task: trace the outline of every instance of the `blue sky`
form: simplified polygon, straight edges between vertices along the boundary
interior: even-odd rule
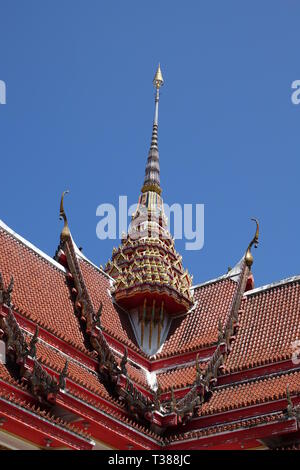
[[[300,273],[299,222],[299,141],[300,107],[291,103],[291,83],[300,77],[299,42],[300,3],[295,0],[235,1],[166,0],[162,2],[98,0],[0,1],[0,78],[7,84],[7,104],[0,107],[1,196],[0,217],[9,226],[50,255],[54,255],[62,223],[58,219],[59,201],[62,190],[68,188],[71,192],[65,204],[73,237],[96,264],[105,264],[116,242],[96,238],[96,207],[103,202],[117,203],[119,195],[128,195],[130,204],[136,202],[142,184],[153,119],[153,95],[152,80],[157,64],[160,60],[165,81],[160,103],[159,142],[163,196],[167,203],[205,203],[205,245],[201,251],[185,251],[183,242],[177,241],[176,245],[196,283],[219,276],[240,259],[254,233],[254,226],[249,217],[257,216],[261,223],[261,235],[253,269],[257,286]]]

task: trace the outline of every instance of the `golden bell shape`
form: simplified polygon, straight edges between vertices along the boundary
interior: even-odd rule
[[[153,81],[154,86],[158,89],[162,86],[163,86],[164,82],[162,74],[160,67],[160,64],[159,64],[154,78]]]

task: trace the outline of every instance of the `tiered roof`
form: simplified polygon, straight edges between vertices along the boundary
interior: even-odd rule
[[[120,387],[118,393],[99,371],[99,358],[87,340],[86,334],[74,310],[74,299],[69,281],[69,270],[61,254],[61,260],[65,266],[49,258],[1,223],[0,230],[0,266],[5,290],[13,274],[14,282],[10,307],[3,304],[2,313],[5,318],[10,308],[28,345],[39,325],[36,356],[43,369],[58,380],[68,360],[65,388],[57,392],[55,404],[33,394],[12,361],[0,367],[1,384],[0,417],[4,418],[3,429],[17,429],[11,407],[16,407],[26,420],[30,410],[30,420],[18,434],[22,439],[36,420],[43,418],[43,429],[36,423],[36,431],[29,434],[36,446],[91,448],[99,441],[113,447],[156,448],[163,446],[188,448],[227,447],[222,438],[228,431],[242,433],[236,445],[257,447],[268,441],[270,422],[278,435],[294,432],[296,416],[288,416],[288,385],[293,408],[299,406],[300,366],[292,362],[293,344],[299,337],[300,300],[300,276],[288,279],[276,284],[244,292],[238,307],[238,329],[231,335],[230,348],[216,374],[216,379],[196,404],[183,430],[180,420],[173,419],[176,408],[197,383],[201,384],[218,344],[224,349],[224,328],[230,319],[234,298],[240,288],[241,266],[233,273],[194,288],[195,305],[187,317],[174,319],[167,338],[159,354],[151,357],[139,349],[126,313],[115,305],[110,294],[111,279],[86,259],[73,245],[86,287],[95,306],[102,303],[101,330],[120,370],[125,347],[128,355],[125,375],[119,374]],[[129,387],[134,401],[135,388],[149,400],[143,416],[122,397],[121,387]],[[25,363],[29,370],[34,359],[28,356]],[[199,384],[197,391],[199,398],[203,395]],[[53,426],[57,427],[56,439],[53,434]],[[259,436],[256,440],[256,430],[259,426]],[[87,430],[92,437],[86,437]]]
[[[187,288],[190,278],[184,275],[180,257],[175,251],[172,239],[162,241],[147,236],[133,248],[128,238],[113,255],[108,271],[115,279],[96,266],[79,251],[71,235],[62,200],[60,212],[64,225],[55,261],[0,222],[0,339],[5,346],[7,358],[6,364],[0,364],[0,444],[4,446],[7,433],[17,436],[21,446],[81,449],[102,448],[136,449],[184,449],[297,448],[299,444],[300,394],[300,361],[298,356],[300,339],[300,276],[255,289],[251,267],[254,259],[250,249],[258,242],[258,226],[254,237],[240,261],[232,270],[220,277],[197,286]],[[157,135],[158,97],[156,93],[156,106],[152,140],[141,197],[151,203],[156,201],[161,208]],[[149,340],[156,330],[157,349],[146,348],[141,336],[146,333],[148,327]],[[159,234],[166,229],[162,212],[156,219]],[[171,253],[154,252],[154,243],[165,244]],[[135,296],[136,304],[128,304],[123,290]],[[170,287],[164,278],[174,271],[173,283]],[[144,277],[140,269],[145,263],[151,267]],[[137,283],[128,277],[134,273],[141,277]],[[170,299],[176,299],[177,305],[172,311]],[[162,80],[160,69],[154,80]],[[118,274],[122,264],[125,275]],[[171,268],[165,273],[164,262]],[[144,256],[140,248],[146,244]],[[133,251],[126,252],[126,243]],[[140,293],[144,296],[140,306]]]

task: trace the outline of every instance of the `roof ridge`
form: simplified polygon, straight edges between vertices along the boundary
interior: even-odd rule
[[[254,295],[255,294],[261,292],[278,287],[282,285],[286,285],[291,283],[300,281],[300,275],[295,275],[297,276],[292,276],[278,281],[255,288],[244,293],[244,296]]]
[[[243,256],[233,268],[232,268],[226,273],[218,277],[195,285],[191,287],[191,291],[201,287],[218,282],[225,279],[230,279],[235,280],[234,278],[238,277],[241,273],[241,265],[244,258]]]
[[[2,229],[18,241],[22,243],[24,245],[29,249],[34,252],[41,258],[43,259],[56,268],[60,270],[65,273],[66,273],[66,269],[59,263],[44,252],[38,248],[33,244],[20,235],[8,226],[0,219],[0,229]]]
[[[237,277],[240,273],[238,273],[231,275],[225,274],[216,278],[206,281],[202,283],[197,284],[191,287],[191,290],[195,290],[201,287],[203,287],[214,283],[219,282],[226,279],[232,279]]]
[[[102,269],[95,264],[81,252],[74,241],[73,236],[72,239],[75,248],[75,252],[78,257],[82,260],[85,261],[95,269],[96,269],[97,272],[99,272],[109,279],[111,282],[115,282],[115,280],[108,274]]]
[[[42,411],[39,409],[38,405],[29,403],[17,397],[10,393],[3,393],[1,390],[0,396],[0,400],[5,402],[20,409],[21,408],[26,412],[46,421],[53,426],[58,426],[62,430],[69,432],[74,435],[81,439],[88,441],[94,445],[94,439],[84,431],[79,428],[76,428],[62,418],[57,417],[50,412]]]
[[[260,382],[264,382],[266,381],[275,379],[283,376],[287,376],[291,375],[298,374],[300,373],[300,368],[297,368],[293,369],[281,370],[277,372],[273,372],[266,375],[257,376],[246,379],[240,381],[227,383],[220,385],[215,386],[215,391],[219,391],[232,388],[232,389],[241,386],[255,383]]]

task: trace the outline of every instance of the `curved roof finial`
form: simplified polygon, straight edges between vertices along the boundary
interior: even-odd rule
[[[255,234],[253,238],[249,244],[245,255],[245,260],[246,264],[250,269],[252,265],[254,260],[251,251],[251,249],[253,245],[257,248],[259,240],[259,221],[255,218],[251,218],[256,224],[256,230]]]
[[[64,219],[64,226],[61,233],[60,237],[62,241],[70,237],[71,233],[70,232],[66,215],[64,208],[64,196],[69,193],[69,190],[67,190],[62,193],[60,205],[60,212],[59,216],[60,220]]]

